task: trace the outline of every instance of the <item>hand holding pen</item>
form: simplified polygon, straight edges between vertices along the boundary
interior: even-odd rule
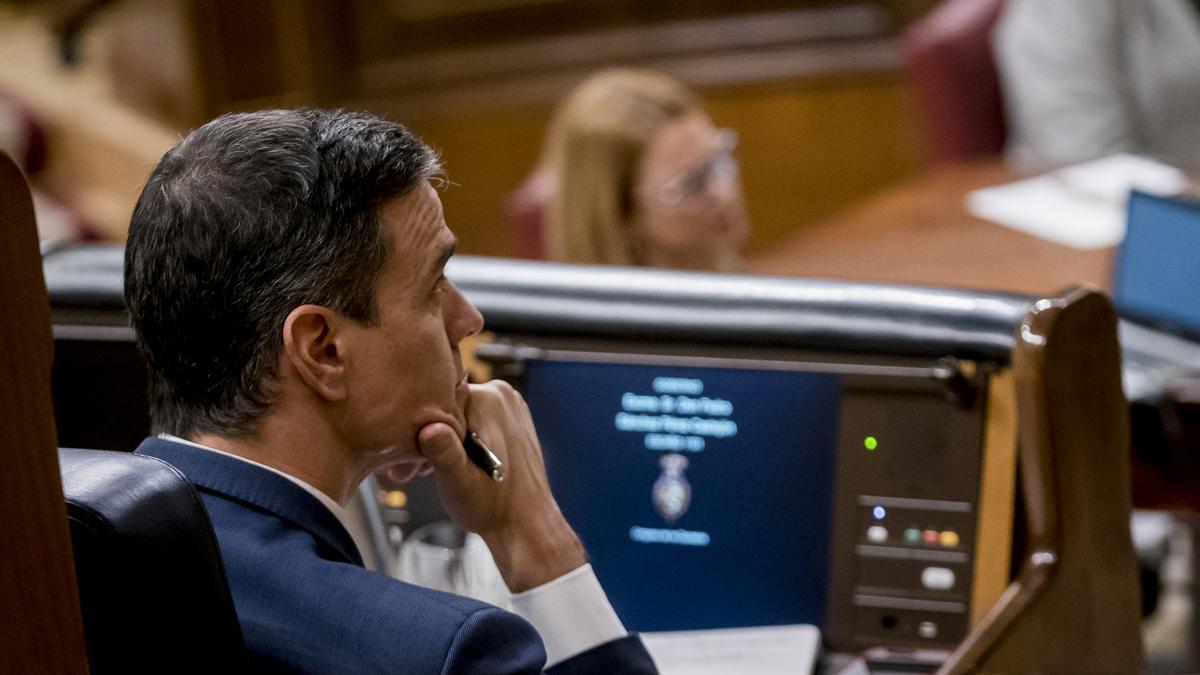
[[[503,481],[505,476],[505,467],[501,461],[475,432],[469,432],[463,442],[463,447],[469,459],[486,474],[498,482]]]
[[[468,531],[479,533],[487,544],[507,585],[514,592],[521,592],[553,580],[587,562],[580,541],[562,515],[549,488],[541,450],[529,410],[520,394],[504,381],[464,386],[463,425],[453,429],[445,422],[433,422],[420,429],[417,436],[420,452],[432,465],[439,496],[451,521]]]

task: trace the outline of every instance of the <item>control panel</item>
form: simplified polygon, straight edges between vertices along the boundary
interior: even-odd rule
[[[966,636],[970,621],[986,400],[982,377],[956,393],[931,379],[846,377],[841,412],[833,537],[830,565],[828,615],[825,629],[828,642],[846,650],[881,644],[950,648]]]

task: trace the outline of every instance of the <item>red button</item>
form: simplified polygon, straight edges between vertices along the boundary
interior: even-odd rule
[[[927,529],[922,532],[922,542],[929,544],[937,544],[939,539],[939,533],[937,530]]]

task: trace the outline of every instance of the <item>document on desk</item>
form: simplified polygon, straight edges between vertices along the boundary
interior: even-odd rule
[[[812,673],[821,644],[819,629],[813,625],[792,625],[671,632],[641,633],[642,640],[663,675],[713,675],[733,673],[753,675]]]
[[[1187,176],[1180,170],[1147,158],[1125,154],[1119,154],[1004,185],[973,191],[966,198],[967,210],[973,215],[1050,241],[1080,249],[1096,249],[1114,246],[1124,239],[1126,204],[1132,188],[1163,196],[1178,194],[1188,188]]]

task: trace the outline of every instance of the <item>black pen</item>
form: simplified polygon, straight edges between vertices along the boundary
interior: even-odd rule
[[[502,462],[487,446],[476,432],[469,432],[467,436],[463,441],[463,446],[469,459],[494,480],[498,482],[503,481],[505,474],[505,468]]]

